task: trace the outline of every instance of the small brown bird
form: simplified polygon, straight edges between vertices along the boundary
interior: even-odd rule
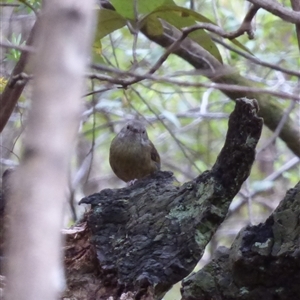
[[[160,170],[160,157],[152,142],[149,140],[145,126],[140,121],[134,120],[128,122],[121,130],[111,142],[109,161],[112,169],[118,178],[126,182],[128,182],[136,179],[140,179],[159,170]]]

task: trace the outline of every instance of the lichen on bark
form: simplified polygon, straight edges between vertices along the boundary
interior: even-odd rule
[[[295,188],[289,190],[280,204],[270,217],[264,223],[254,226],[248,226],[241,231],[236,238],[230,249],[224,248],[220,249],[213,260],[198,272],[191,275],[183,281],[182,295],[184,300],[193,300],[199,299],[203,300],[218,299],[229,300],[233,299],[240,300],[274,299],[283,300],[295,300],[299,299],[300,291],[300,229],[299,225],[300,215],[300,181]]]
[[[229,126],[224,146],[211,170],[205,172],[193,180],[179,186],[171,172],[161,171],[138,181],[133,185],[125,188],[116,190],[106,189],[98,193],[82,199],[81,203],[91,204],[92,208],[85,216],[85,234],[90,237],[83,243],[90,254],[94,253],[95,257],[84,256],[83,265],[90,265],[85,259],[96,261],[95,270],[89,270],[90,281],[97,282],[91,290],[91,284],[83,284],[79,275],[81,296],[86,289],[85,299],[91,299],[101,292],[106,295],[117,297],[126,292],[133,292],[136,298],[150,297],[157,299],[161,299],[171,286],[185,277],[192,271],[200,259],[207,244],[226,216],[230,203],[249,174],[255,157],[255,147],[260,136],[263,122],[257,115],[257,101],[244,98],[236,100],[236,106],[229,120]],[[71,286],[76,286],[76,272],[73,265],[80,269],[77,261],[72,259],[72,255],[68,255],[67,270],[72,276],[72,281],[68,281],[68,294],[78,295],[78,290],[72,292]],[[70,242],[77,244],[70,236]],[[74,246],[68,249],[74,252]],[[76,253],[80,252],[77,248]]]

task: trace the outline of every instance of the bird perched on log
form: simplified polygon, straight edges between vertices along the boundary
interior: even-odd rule
[[[137,179],[140,179],[159,170],[160,170],[160,157],[155,147],[148,137],[146,129],[143,123],[137,120],[133,120],[128,122],[114,138],[111,143],[109,161],[112,169],[118,178],[126,182],[131,182]]]

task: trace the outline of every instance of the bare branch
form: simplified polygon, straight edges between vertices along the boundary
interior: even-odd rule
[[[236,31],[230,32],[229,33],[225,31],[220,27],[211,23],[197,22],[197,24],[190,27],[184,28],[182,28],[183,35],[181,40],[180,38],[179,41],[180,42],[190,33],[196,30],[200,29],[204,29],[219,35],[219,36],[230,39],[233,39],[239,36],[240,36],[246,32],[248,34],[249,38],[249,39],[253,39],[253,33],[251,25],[251,22],[254,17],[259,9],[259,7],[255,5],[253,5],[248,12],[243,21],[241,25]]]
[[[252,5],[246,15],[240,27],[236,32],[236,37],[239,36],[239,32],[244,33],[242,32],[247,32],[249,39],[253,39],[254,37],[254,35],[251,24],[252,20],[255,16],[260,7],[256,6],[257,5]]]
[[[296,24],[300,24],[300,12],[295,12],[291,10],[284,7],[275,0],[246,0],[248,1],[255,5],[264,9],[275,15],[288,22]]]
[[[0,47],[10,49],[15,49],[20,51],[23,52],[35,53],[35,51],[33,47],[28,46],[24,45],[24,46],[17,45],[10,43],[6,43],[8,42],[1,41],[0,43]]]
[[[299,95],[295,94],[291,94],[287,93],[274,91],[266,89],[247,86],[234,85],[218,83],[214,83],[188,82],[186,80],[180,81],[182,80],[171,79],[169,75],[165,77],[145,74],[140,74],[129,71],[124,71],[114,68],[109,67],[104,65],[98,65],[94,64],[91,66],[95,69],[104,71],[111,72],[117,75],[123,75],[125,79],[123,79],[120,77],[98,74],[87,74],[88,77],[97,79],[103,81],[107,81],[115,84],[119,84],[126,87],[132,84],[142,80],[147,79],[152,80],[156,82],[165,82],[170,83],[176,85],[188,87],[201,87],[218,89],[224,91],[235,91],[249,93],[247,92],[258,93],[263,93],[271,95],[285,99],[290,99],[295,101],[299,101],[300,99]],[[133,78],[127,79],[129,75]]]
[[[289,116],[292,111],[295,107],[297,102],[293,101],[290,103],[290,105],[284,113],[276,129],[273,133],[271,138],[267,141],[265,143],[257,152],[257,154],[258,154],[263,151],[268,147],[278,138],[281,131]]]
[[[24,84],[16,85],[12,88],[10,85],[14,77],[15,76],[23,72],[28,61],[29,53],[26,51],[22,52],[19,60],[12,72],[11,77],[6,86],[2,94],[0,94],[0,108],[1,106],[0,115],[0,133],[3,130],[12,113],[19,98],[25,86]],[[26,42],[27,47],[32,45],[34,37],[35,32],[37,28],[39,22],[37,20]]]
[[[294,11],[300,11],[300,1],[298,0],[291,0],[291,4]],[[300,49],[300,23],[296,24],[296,33],[297,35],[298,45],[299,51]]]
[[[247,53],[239,50],[233,47],[221,40],[211,36],[212,40],[228,49],[253,62],[259,65],[271,68],[271,69],[279,71],[289,75],[296,76],[300,78],[300,72],[288,69],[281,67],[277,64],[277,65],[269,63],[265,61],[263,61],[254,56]]]
[[[27,1],[23,0],[17,0],[22,3],[34,12],[35,15],[38,16],[38,13],[32,4]]]

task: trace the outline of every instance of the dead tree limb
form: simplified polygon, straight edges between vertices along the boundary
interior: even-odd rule
[[[81,203],[91,204],[92,208],[85,216],[80,229],[76,228],[68,234],[65,260],[67,273],[68,287],[64,296],[76,299],[98,299],[111,296],[118,297],[124,292],[138,299],[160,299],[173,284],[181,280],[191,272],[201,257],[208,242],[226,216],[230,203],[249,174],[255,157],[255,148],[260,136],[263,122],[257,115],[257,101],[244,98],[237,100],[235,109],[230,118],[225,144],[213,168],[205,172],[193,180],[180,186],[170,172],[160,172],[137,182],[132,186],[116,190],[106,189],[96,194],[82,199]]]
[[[222,247],[218,252],[215,259],[198,272],[190,276],[183,281],[182,295],[184,300],[207,300],[216,299],[229,300],[233,299],[240,300],[274,299],[281,300],[299,300],[300,290],[300,228],[299,224],[300,214],[300,182],[296,187],[288,191],[285,197],[271,216],[263,223],[256,226],[249,226],[243,229],[239,234],[230,249]]]

